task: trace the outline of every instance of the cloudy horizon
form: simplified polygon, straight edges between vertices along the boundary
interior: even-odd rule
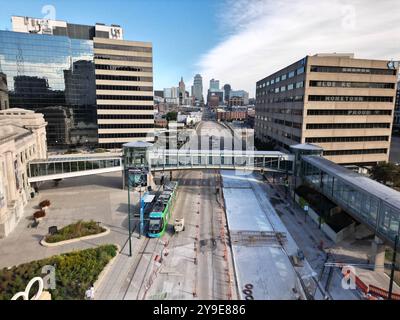
[[[375,1],[371,0],[325,0],[321,1],[303,0],[298,1],[290,0],[273,1],[269,0],[224,0],[218,13],[220,31],[223,35],[222,40],[214,47],[201,55],[198,65],[199,72],[203,77],[203,84],[206,91],[210,78],[220,79],[221,86],[225,83],[230,83],[233,89],[243,89],[249,92],[252,98],[255,94],[255,83],[266,76],[308,55],[337,52],[354,53],[356,58],[380,59],[389,60],[400,60],[400,42],[399,38],[400,30],[400,1],[396,0]]]

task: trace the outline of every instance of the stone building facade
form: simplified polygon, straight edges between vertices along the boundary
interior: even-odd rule
[[[33,190],[28,181],[27,165],[30,160],[37,159],[45,159],[47,155],[46,136],[45,128],[47,123],[45,121],[43,115],[29,110],[14,108],[0,111],[0,238],[7,236],[16,226],[22,217],[24,207],[28,201],[32,194]]]

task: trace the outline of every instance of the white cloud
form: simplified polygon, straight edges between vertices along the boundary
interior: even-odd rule
[[[321,0],[317,1],[313,0],[225,0],[218,16],[224,33],[224,39],[215,47],[201,57],[199,67],[204,78],[204,84],[207,90],[209,79],[214,78],[219,79],[221,84],[230,83],[234,89],[244,89],[250,92],[250,96],[254,96],[256,81],[308,55],[323,52],[352,52],[357,58],[390,59],[400,60],[400,0]]]

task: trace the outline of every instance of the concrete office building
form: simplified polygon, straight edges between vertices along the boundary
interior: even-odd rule
[[[98,145],[108,148],[120,147],[122,143],[135,140],[152,140],[154,123],[153,104],[152,45],[146,42],[123,41],[123,29],[117,25],[107,26],[103,24],[97,24],[93,26],[73,24],[64,21],[12,16],[12,31],[0,31],[0,65],[7,78],[10,107],[16,107],[43,112],[46,120],[49,124],[47,128],[48,144],[55,147],[81,144]],[[66,130],[57,130],[57,123],[69,123],[68,116],[74,123]],[[56,113],[65,119],[57,119],[54,110],[61,110],[65,111]],[[47,112],[46,108],[52,109]]]
[[[232,90],[231,92],[230,90],[230,95],[228,101],[230,106],[233,105],[248,105],[249,103],[249,94],[247,91],[243,90]],[[240,104],[235,104],[235,103],[239,103]]]
[[[33,190],[28,182],[27,167],[27,162],[34,159],[45,159],[47,155],[46,136],[45,128],[46,124],[42,115],[29,110],[13,108],[0,111],[0,238],[7,236],[16,226],[23,216],[23,209],[31,195]]]
[[[312,56],[308,56],[257,82],[256,87],[256,104],[255,137],[262,142],[274,142],[283,149],[288,149],[290,145],[301,143],[314,143],[324,148],[324,156],[330,160],[342,164],[360,164],[369,165],[381,161],[387,161],[389,156],[397,76],[397,71],[391,61],[360,59],[355,59],[353,54],[319,54]]]
[[[220,91],[219,80],[211,79],[209,89],[207,95],[207,102],[208,106],[213,107],[223,104],[224,100],[224,92],[225,91],[221,90]]]
[[[97,115],[98,123],[99,145],[108,148],[120,148],[121,144],[132,141],[154,141],[153,82],[152,53],[152,43],[100,38],[94,38],[94,48],[96,72]]]

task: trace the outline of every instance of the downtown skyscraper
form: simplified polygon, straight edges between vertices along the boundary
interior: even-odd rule
[[[203,96],[203,87],[202,78],[200,74],[196,74],[194,77],[193,88],[192,96],[194,97],[197,102],[199,102],[204,101]]]

